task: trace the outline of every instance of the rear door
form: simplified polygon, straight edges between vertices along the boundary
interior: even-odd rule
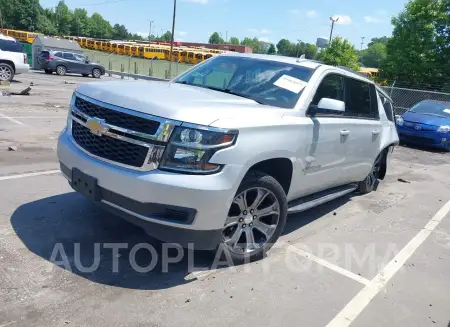
[[[68,72],[75,73],[84,73],[82,69],[82,65],[81,64],[76,58],[73,53],[68,52],[64,52],[63,55],[64,60],[66,61],[67,65]]]
[[[349,179],[353,181],[361,181],[369,174],[380,148],[381,126],[378,108],[378,100],[374,84],[362,80],[346,77],[346,106],[345,115],[350,133],[347,142],[347,147],[348,153],[344,175]]]

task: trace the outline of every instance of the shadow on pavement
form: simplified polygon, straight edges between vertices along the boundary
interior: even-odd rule
[[[413,149],[418,150],[434,153],[446,153],[449,151],[443,150],[445,149],[431,147],[423,145],[418,145],[416,144],[403,141],[400,142],[401,146],[404,147]]]
[[[210,269],[215,259],[214,253],[207,251],[190,251],[183,249],[182,259],[163,265],[164,243],[150,237],[140,228],[98,207],[78,193],[72,192],[41,199],[24,204],[15,210],[11,218],[11,224],[17,235],[29,250],[40,257],[93,282],[101,284],[133,289],[155,290],[168,288],[190,282],[186,277],[193,271],[192,266],[201,271]],[[321,206],[289,217],[283,234],[291,233],[341,206],[349,200],[352,196],[345,196]],[[153,261],[157,264],[149,272],[140,272],[135,269],[134,262],[141,267],[149,266]],[[144,243],[156,249],[153,254],[146,249],[132,251],[135,246]],[[175,260],[180,250],[173,248],[166,249],[167,257]],[[97,262],[98,267],[91,272],[85,271],[83,267],[89,267]],[[114,244],[122,246],[115,256],[111,248]]]

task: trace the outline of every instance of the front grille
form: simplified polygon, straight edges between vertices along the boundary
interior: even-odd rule
[[[419,127],[419,130],[424,131],[435,131],[439,128],[436,126],[430,125],[417,123],[405,122],[404,123],[404,127],[408,129],[415,130],[417,130],[416,127]]]
[[[90,117],[96,117],[105,120],[109,124],[137,132],[153,135],[157,132],[160,124],[158,121],[151,120],[137,116],[128,114],[122,112],[109,109],[98,105],[83,99],[79,97],[76,97],[75,102],[75,107],[80,111]]]
[[[91,154],[111,161],[134,167],[142,167],[145,161],[149,148],[109,137],[105,135],[99,136],[92,134],[88,128],[75,121],[72,121],[72,135],[77,144]]]
[[[409,141],[414,142],[425,144],[435,144],[434,139],[425,137],[418,136],[412,135],[400,134],[400,138],[405,141]]]

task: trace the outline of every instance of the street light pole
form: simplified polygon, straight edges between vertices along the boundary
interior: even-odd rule
[[[152,26],[152,25],[154,21],[153,20],[149,20],[149,33],[148,40],[150,44],[151,40]]]
[[[335,20],[333,17],[330,17],[331,23],[332,21],[331,28],[329,42],[329,44],[331,44],[333,31],[334,27],[334,25],[339,19],[339,18],[338,16]]]
[[[171,78],[172,64],[172,57],[174,38],[175,27],[176,13],[176,0],[174,0],[173,13],[172,29],[171,42],[170,48],[169,65],[169,79]]]
[[[362,50],[364,42],[365,37],[361,37],[361,41],[362,39],[361,44],[361,49],[359,50]]]

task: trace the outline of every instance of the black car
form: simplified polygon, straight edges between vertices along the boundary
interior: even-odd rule
[[[42,51],[38,57],[38,61],[45,73],[50,74],[55,72],[59,75],[64,75],[67,73],[77,73],[86,76],[92,75],[95,78],[99,78],[105,74],[105,67],[99,64],[90,62],[86,56],[77,53],[58,51]]]

